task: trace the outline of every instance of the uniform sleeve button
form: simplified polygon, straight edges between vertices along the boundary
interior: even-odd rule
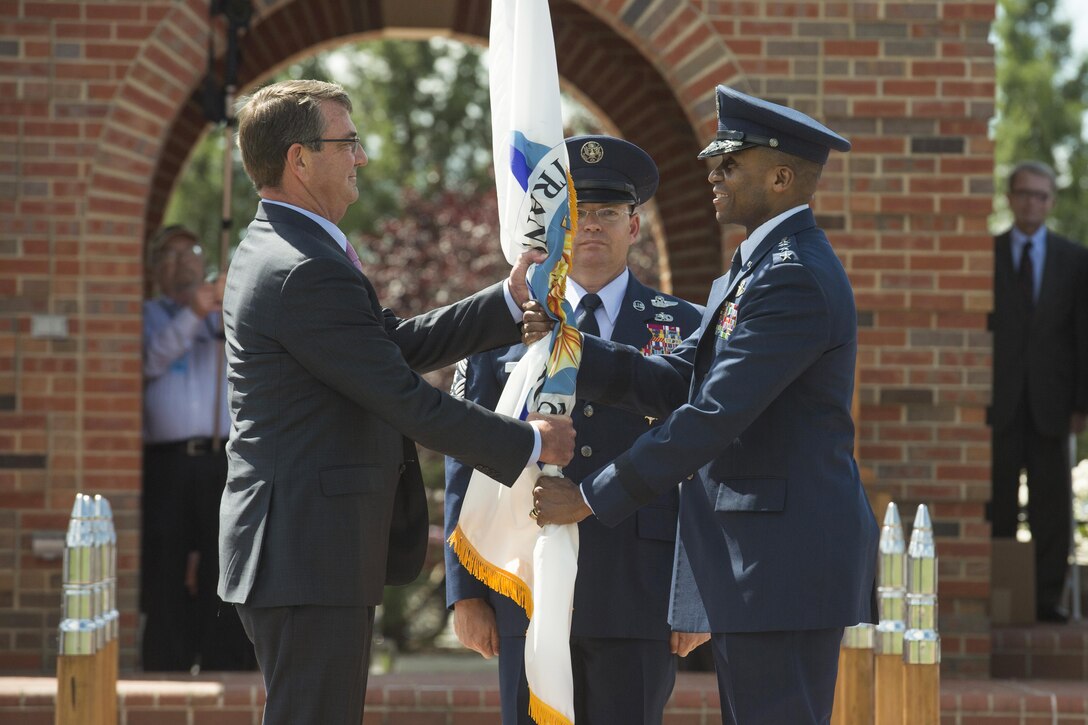
[[[587,458],[592,456],[593,451],[590,446],[586,445],[581,447],[580,452],[582,456]]]

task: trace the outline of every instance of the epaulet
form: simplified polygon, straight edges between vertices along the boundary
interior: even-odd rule
[[[773,256],[773,264],[776,265],[782,263],[797,263],[801,261],[797,249],[796,240],[796,236],[788,236],[781,239],[775,246]]]

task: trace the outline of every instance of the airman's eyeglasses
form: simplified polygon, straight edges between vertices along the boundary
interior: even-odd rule
[[[577,210],[579,220],[587,222],[595,216],[598,221],[603,224],[611,224],[616,223],[625,218],[628,218],[634,213],[627,208],[613,207],[605,207],[593,210],[586,209],[579,206]]]

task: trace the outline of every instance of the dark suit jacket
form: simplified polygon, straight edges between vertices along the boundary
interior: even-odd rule
[[[573,636],[667,640],[667,609],[676,531],[678,496],[675,489],[665,492],[614,529],[590,517],[579,524],[579,549],[571,631]],[[623,451],[651,425],[643,416],[580,398],[572,414],[577,436],[574,460],[563,472],[576,480],[604,466]],[[687,336],[698,327],[701,311],[689,303],[644,286],[631,274],[611,338],[641,348],[648,346],[655,326],[667,325],[680,328],[680,336]],[[446,548],[447,604],[470,598],[487,598],[495,609],[501,636],[524,636],[528,622],[522,609],[511,600],[492,591],[464,569],[451,549]],[[472,356],[465,367],[464,397],[493,409],[511,373],[506,369],[524,355],[526,348],[521,344]],[[453,533],[472,470],[454,458],[447,458],[446,534]]]
[[[1088,252],[1081,245],[1048,231],[1042,278],[1034,313],[1030,318],[1019,293],[1016,274],[1011,254],[1011,235],[1008,231],[994,238],[994,311],[989,324],[993,333],[993,395],[990,421],[996,432],[1010,425],[1026,384],[1031,415],[1039,431],[1048,436],[1067,436],[1072,412],[1088,412]]]
[[[416,374],[455,362],[468,354],[515,341],[519,335],[498,285],[454,305],[403,321],[381,306],[369,280],[354,268],[337,243],[313,221],[286,207],[262,203],[233,259],[227,281],[224,309],[232,424],[228,446],[229,472],[221,508],[219,594],[224,600],[257,606],[320,605],[366,606],[379,604],[387,577],[387,552],[398,480],[406,479],[418,489],[422,482],[405,436],[437,451],[459,456],[504,483],[516,480],[532,450],[533,434],[527,423],[506,418],[436,390]],[[414,515],[416,536],[425,535],[425,519]]]
[[[645,358],[629,348],[588,338],[579,375],[579,395],[631,405],[649,414],[668,417],[602,471],[583,480],[582,487],[596,516],[607,525],[617,525],[641,505],[681,482],[679,538],[670,616],[674,630],[725,633],[838,628],[870,620],[879,529],[861,484],[853,456],[854,428],[850,413],[856,351],[856,315],[852,291],[842,266],[809,209],[787,218],[756,248],[748,267],[735,277],[715,281],[699,331],[669,356]]]

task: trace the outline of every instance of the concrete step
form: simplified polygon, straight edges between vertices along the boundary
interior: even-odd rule
[[[1088,621],[1081,620],[1062,624],[1044,624],[993,626],[991,641],[991,675],[995,678],[1035,679],[1088,681]]]

